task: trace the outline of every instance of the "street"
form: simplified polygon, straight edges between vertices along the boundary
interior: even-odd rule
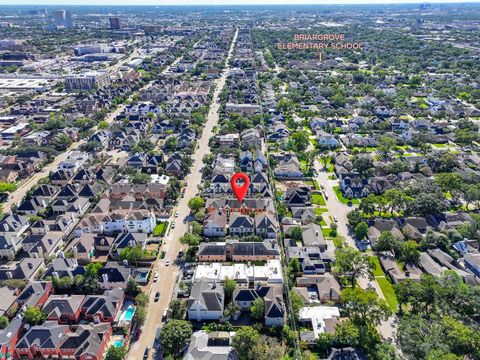
[[[186,188],[185,193],[179,201],[177,206],[173,212],[178,211],[178,219],[172,218],[176,225],[174,229],[171,228],[169,234],[165,236],[163,250],[167,253],[164,259],[158,259],[154,266],[159,275],[159,281],[151,284],[150,292],[150,303],[148,307],[147,317],[139,340],[131,346],[127,359],[137,360],[142,358],[146,347],[153,344],[157,328],[163,325],[161,320],[164,309],[168,308],[180,270],[174,263],[179,253],[185,247],[179,241],[180,237],[188,231],[188,224],[184,223],[183,219],[187,217],[190,213],[188,206],[188,200],[197,194],[201,179],[200,171],[204,165],[202,160],[205,154],[209,153],[209,139],[214,135],[213,129],[219,120],[219,107],[220,109],[219,97],[221,92],[224,87],[230,68],[228,63],[233,53],[234,46],[238,33],[238,29],[233,37],[226,61],[226,65],[220,78],[215,81],[216,86],[205,125],[197,147],[195,152],[192,156],[193,164],[190,174],[185,178]],[[160,300],[157,302],[152,301],[156,292],[160,292]],[[165,265],[167,260],[170,261],[170,266]],[[150,354],[150,358],[153,358],[153,350]]]

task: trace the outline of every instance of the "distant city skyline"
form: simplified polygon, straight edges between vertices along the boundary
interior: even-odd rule
[[[59,5],[63,6],[72,5],[126,5],[130,6],[135,5],[151,5],[155,6],[170,5],[344,5],[367,4],[401,4],[424,3],[480,3],[480,0],[473,0],[469,1],[461,0],[437,0],[433,1],[417,0],[328,0],[324,1],[320,0],[297,0],[296,4],[292,4],[292,0],[168,0],[164,1],[160,0],[69,0],[42,0],[38,1],[30,0],[0,0],[0,5]]]

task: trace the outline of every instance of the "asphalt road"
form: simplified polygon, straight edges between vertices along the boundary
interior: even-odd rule
[[[192,156],[193,164],[190,174],[186,178],[186,189],[184,195],[179,201],[177,206],[174,210],[174,212],[178,211],[178,217],[171,220],[175,222],[175,228],[170,230],[164,241],[163,250],[167,253],[164,259],[158,259],[154,266],[159,275],[159,279],[157,283],[152,283],[149,290],[150,298],[150,302],[147,313],[147,317],[139,340],[132,345],[128,354],[127,359],[132,360],[142,359],[146,347],[153,345],[154,340],[157,328],[163,326],[161,320],[164,309],[168,308],[180,270],[174,263],[180,251],[184,249],[184,245],[179,242],[179,238],[188,231],[187,226],[183,221],[190,213],[187,203],[189,199],[197,194],[201,179],[200,171],[204,164],[202,160],[205,154],[209,154],[210,150],[208,144],[210,138],[214,135],[213,129],[219,120],[219,110],[220,106],[219,99],[220,94],[225,85],[226,80],[230,69],[227,62],[231,58],[238,33],[238,29],[232,40],[226,63],[227,64],[220,78],[215,81],[216,85],[206,122],[195,152]],[[157,292],[160,292],[160,298],[158,302],[152,301]],[[151,351],[149,358],[153,358],[155,351]],[[167,259],[170,263],[169,267],[166,265]]]

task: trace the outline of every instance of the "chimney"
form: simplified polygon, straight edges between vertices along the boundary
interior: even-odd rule
[[[329,299],[332,299],[333,297],[333,289],[334,288],[330,287],[329,292]]]
[[[8,279],[12,279],[13,277],[13,275],[11,271],[8,271],[7,270],[6,275]]]
[[[105,272],[103,275],[102,273],[102,282],[107,283],[108,281],[108,276]]]

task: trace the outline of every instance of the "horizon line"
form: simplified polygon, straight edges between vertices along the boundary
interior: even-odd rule
[[[379,6],[398,5],[427,4],[435,5],[440,4],[480,4],[480,0],[435,0],[431,1],[419,0],[344,0],[332,0],[325,2],[318,0],[303,0],[303,3],[293,4],[287,0],[264,0],[260,2],[253,0],[199,0],[171,1],[145,0],[141,1],[123,0],[112,1],[104,0],[95,1],[89,0],[47,0],[41,3],[29,3],[33,0],[0,0],[0,6],[15,6],[19,7],[26,6],[105,6],[130,6],[134,7],[147,6],[163,6],[167,7],[186,6],[230,6],[237,7],[246,5],[251,6],[303,6],[307,5],[312,6],[333,6],[356,5],[375,5]]]

